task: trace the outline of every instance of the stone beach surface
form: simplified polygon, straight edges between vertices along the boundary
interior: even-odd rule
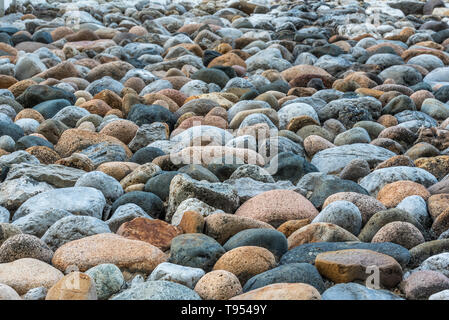
[[[244,0],[216,1],[83,0],[78,2],[31,0],[14,2],[0,19],[0,300],[449,300],[449,3],[441,0],[341,1],[292,1]]]

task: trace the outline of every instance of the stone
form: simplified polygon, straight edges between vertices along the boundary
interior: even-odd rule
[[[316,208],[322,207],[326,199],[333,194],[341,192],[352,192],[364,195],[368,195],[368,192],[358,184],[349,180],[344,180],[338,177],[331,175],[327,175],[320,172],[314,172],[307,174],[297,183],[297,187],[302,188],[310,201]]]
[[[65,276],[56,283],[49,289],[45,300],[97,300],[97,297],[95,283],[87,274],[79,272],[72,272]],[[76,287],[74,289],[74,283],[76,283]]]
[[[315,265],[320,274],[338,283],[346,283],[355,280],[365,280],[369,275],[366,271],[367,267],[376,266],[379,268],[380,282],[383,285],[390,288],[395,287],[402,279],[402,269],[398,262],[391,257],[384,254],[368,250],[360,249],[350,249],[318,254],[315,260]]]
[[[409,251],[405,248],[397,244],[387,242],[379,243],[351,242],[317,242],[313,243],[308,243],[295,247],[284,254],[280,261],[280,265],[295,263],[307,263],[314,264],[316,256],[321,253],[326,252],[353,249],[363,249],[382,253],[390,256],[396,260],[403,268],[407,266],[411,258]]]
[[[426,270],[422,271],[418,271],[414,272],[407,278],[404,281],[401,285],[404,289],[405,295],[407,299],[414,300],[427,300],[431,295],[447,289],[449,288],[449,280],[446,276],[441,273],[435,271]]]
[[[386,149],[369,144],[356,143],[354,144],[341,146],[330,148],[320,151],[313,156],[311,163],[318,168],[319,172],[332,173],[338,173],[353,160],[357,159],[361,160],[362,159],[367,161],[371,167],[373,167],[381,162],[386,160],[394,156],[394,153]]]
[[[242,287],[237,277],[232,273],[228,271],[224,270],[216,270],[208,273],[203,276],[196,284],[194,289],[202,299],[207,300],[227,300],[242,293]]]
[[[321,297],[318,291],[313,287],[309,285],[301,283],[279,283],[270,285],[250,291],[246,293],[236,296],[229,300],[321,300]]]
[[[271,190],[258,195],[245,202],[235,213],[238,216],[247,217],[271,224],[276,227],[288,220],[307,218],[314,218],[318,213],[314,206],[303,196],[293,191],[287,190]]]
[[[98,234],[110,233],[111,232],[107,224],[101,220],[90,216],[83,216],[72,215],[61,218],[49,227],[41,239],[53,250],[56,250],[63,245],[72,241]]]
[[[27,176],[22,176],[18,179],[8,180],[4,181],[0,187],[0,205],[4,206],[7,210],[13,211],[17,210],[24,202],[36,195],[43,192],[49,191],[54,189],[52,186],[45,182],[39,182]],[[8,222],[9,220],[9,213],[8,215]]]
[[[9,286],[4,284],[0,284],[0,300],[21,300],[21,298],[15,290]]]
[[[390,242],[398,244],[408,249],[410,249],[420,244],[425,242],[425,240],[419,229],[418,229],[410,223],[406,222],[397,221],[395,222],[390,222],[385,225],[376,233],[372,239],[372,242]]]
[[[20,295],[27,293],[30,289],[42,286],[49,289],[63,277],[63,273],[52,266],[39,260],[31,258],[24,258],[8,263],[0,264],[0,279],[1,283],[9,286],[15,290]]]
[[[80,177],[75,183],[75,187],[91,187],[101,191],[108,202],[113,202],[119,198],[124,192],[122,187],[118,181],[106,174],[100,171],[93,171],[85,174]]]
[[[344,229],[336,225],[331,223],[320,222],[316,222],[305,226],[299,229],[291,234],[288,239],[288,249],[290,250],[295,247],[308,243],[319,242],[335,242],[356,241],[360,241],[357,237]]]
[[[159,280],[170,281],[181,284],[191,289],[194,289],[197,283],[205,274],[203,270],[199,268],[194,268],[182,266],[166,262],[164,262],[157,266],[156,269],[152,272],[147,281],[157,281]]]
[[[387,184],[378,191],[377,195],[377,199],[381,202],[388,208],[396,207],[401,201],[407,197],[415,195],[419,196],[426,200],[430,197],[430,194],[424,186],[418,183],[411,181],[398,181],[391,183]]]
[[[253,246],[241,246],[243,247],[238,247],[231,250],[222,255],[214,265],[213,270],[225,270],[231,272],[236,275],[240,282],[244,285],[251,277],[273,268],[275,265],[275,258],[273,254],[265,248]]]
[[[323,280],[315,267],[306,263],[291,263],[293,264],[288,264],[277,267],[259,274],[249,279],[243,287],[243,292],[247,292],[276,283],[304,283],[315,287],[321,294],[325,288]]]
[[[185,200],[191,198],[195,198],[209,204],[214,204],[215,207],[224,211],[233,213],[237,209],[239,202],[238,196],[233,188],[227,185],[216,183],[203,182],[197,181],[184,174],[179,174],[172,179],[170,185],[169,202],[166,216],[166,220],[170,221],[174,215],[176,208]]]
[[[370,219],[364,226],[361,231],[359,235],[360,240],[367,242],[372,240],[375,235],[382,227],[391,222],[401,221],[410,223],[418,229],[425,237],[429,236],[423,227],[414,216],[407,212],[399,209],[393,208],[395,209],[389,209],[384,211],[380,211],[373,215]]]
[[[220,244],[224,244],[228,239],[239,232],[243,230],[256,228],[271,229],[275,229],[267,223],[254,219],[246,217],[223,213],[215,213],[205,218],[205,224],[204,233],[218,241]]]
[[[322,295],[322,300],[403,300],[402,298],[394,294],[387,290],[378,290],[366,287],[366,286],[355,283],[341,283],[333,286],[326,290]]]
[[[92,279],[95,284],[96,293],[98,300],[103,300],[107,299],[114,294],[120,291],[121,288],[125,285],[125,281],[123,276],[119,268],[113,264],[101,264],[89,269],[84,273]]]
[[[198,268],[198,267],[206,271],[210,271],[212,267],[219,257],[224,254],[225,250],[213,239],[203,234],[186,234],[175,237],[172,241],[169,262],[186,266]]]
[[[334,224],[339,226],[355,235],[358,235],[361,229],[362,225],[362,216],[357,206],[352,203],[348,201],[342,201],[338,200],[331,203],[324,208],[312,221],[312,223],[317,222],[325,222]]]
[[[51,208],[54,209],[61,209],[77,215],[96,217],[96,218],[101,219],[103,215],[103,211],[106,201],[102,193],[96,189],[88,187],[74,187],[70,188],[64,188],[56,189],[40,193],[30,198],[21,205],[15,213],[12,220],[14,221],[31,213]]]
[[[128,289],[114,296],[111,300],[201,300],[200,296],[194,291],[180,284],[168,281],[162,280],[156,281],[149,281],[139,284]]]
[[[17,235],[7,238],[0,247],[0,263],[6,263],[25,258],[31,258],[39,260],[50,264],[54,252],[40,239],[34,236],[25,234],[17,234]]]
[[[101,264],[110,263],[115,265],[120,268],[122,272],[135,273],[139,273],[147,275],[151,273],[157,265],[166,261],[167,257],[161,250],[145,242],[136,240],[130,240],[114,234],[98,234],[67,243],[56,250],[51,263],[60,270],[65,270],[71,266],[75,266],[82,272]]]
[[[275,256],[277,260],[287,251],[287,238],[280,232],[276,230],[256,229],[248,229],[239,232],[230,238],[223,246],[223,247],[227,252],[235,248],[245,246],[253,246],[262,247],[268,249]]]
[[[161,199],[154,194],[149,192],[139,191],[131,191],[127,192],[120,197],[112,204],[111,211],[113,213],[121,206],[127,204],[132,203],[137,205],[144,210],[146,214],[153,218],[163,218],[163,204]]]
[[[144,217],[138,217],[130,221],[125,222],[119,227],[116,233],[119,235],[129,239],[144,241],[157,247],[163,251],[167,251],[170,247],[172,239],[181,233],[181,232],[178,228],[165,222],[166,221],[149,219]]]
[[[410,196],[403,199],[395,208],[406,211],[414,216],[419,223],[423,226],[428,226],[430,223],[430,217],[427,208],[427,203],[422,197],[414,195],[415,196]]]
[[[436,178],[431,174],[423,169],[410,167],[400,166],[395,167],[385,168],[376,170],[371,173],[365,177],[358,183],[364,188],[373,196],[377,196],[377,193],[386,185],[397,181],[406,180],[414,182],[421,184],[426,187],[429,187],[437,183]]]

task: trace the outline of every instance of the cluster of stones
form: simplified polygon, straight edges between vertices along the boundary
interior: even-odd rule
[[[78,1],[75,9],[72,3],[32,1],[15,3],[0,20],[0,299],[50,300],[213,299],[219,300],[296,299],[309,300],[358,299],[449,299],[449,9],[442,0],[357,1],[282,1],[275,3],[259,0],[206,1],[156,5],[154,1]]]

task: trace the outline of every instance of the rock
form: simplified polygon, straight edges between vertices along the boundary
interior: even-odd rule
[[[214,204],[214,206],[227,212],[233,213],[238,206],[239,200],[234,189],[227,185],[218,183],[200,182],[193,179],[184,174],[181,174],[174,177],[171,181],[168,207],[166,216],[166,220],[170,221],[174,214],[176,209],[181,203],[183,201],[190,198],[195,198],[209,204]]]
[[[426,270],[437,271],[443,274],[447,277],[448,275],[447,269],[448,263],[448,258],[449,254],[447,252],[443,252],[432,256],[423,261],[417,269],[414,269],[417,271],[422,270]]]
[[[334,224],[339,226],[355,235],[358,235],[361,229],[362,223],[362,216],[357,206],[352,203],[348,201],[336,201],[331,203],[318,214],[312,221],[312,223],[317,222],[325,222]]]
[[[0,223],[0,245],[9,238],[15,235],[20,234],[22,233],[20,229],[17,227],[11,224],[7,223]]]
[[[24,56],[20,57],[16,63],[14,70],[16,79],[21,80],[27,79],[33,77],[33,76],[46,70],[47,69],[44,63],[43,64],[36,54],[29,54]]]
[[[248,292],[234,297],[229,300],[321,300],[321,297],[318,291],[313,287],[309,285],[301,283],[279,283],[270,285],[257,289]]]
[[[358,159],[366,160],[372,168],[381,162],[394,156],[395,154],[389,150],[372,145],[355,143],[356,144],[347,145],[326,149],[319,152],[314,155],[311,162],[313,165],[317,167],[320,172],[331,173],[338,173],[353,160]]]
[[[65,210],[73,214],[84,216],[89,216],[101,219],[103,215],[103,210],[106,203],[104,196],[100,191],[89,187],[73,187],[71,188],[64,188],[56,189],[37,194],[26,201],[18,208],[13,217],[13,221],[32,213],[35,212],[50,209],[48,208]]]
[[[436,179],[433,175],[422,169],[418,168],[407,167],[401,166],[386,168],[379,169],[374,171],[370,174],[362,179],[359,184],[369,192],[373,196],[377,196],[377,193],[386,185],[393,182],[404,180],[406,180],[418,183],[424,185],[425,187],[429,187],[437,183]]]
[[[181,284],[189,288],[194,289],[197,283],[205,274],[203,270],[199,268],[194,268],[182,266],[166,262],[162,263],[152,272],[147,281],[153,281],[162,280],[169,281]]]
[[[318,213],[314,206],[305,198],[301,195],[293,191],[287,190],[271,190],[258,195],[245,202],[235,213],[237,216],[248,217],[277,226],[288,220],[296,219],[309,218],[315,217]],[[286,199],[290,199],[287,202]]]
[[[410,252],[402,246],[392,243],[386,242],[382,243],[346,242],[316,242],[314,243],[308,243],[295,247],[284,254],[280,261],[280,264],[301,263],[307,263],[314,264],[316,256],[321,253],[326,252],[353,249],[363,249],[382,253],[390,256],[400,263],[403,268],[410,262]]]
[[[8,180],[4,181],[0,187],[0,205],[4,206],[7,209],[13,211],[17,210],[24,202],[36,195],[43,192],[49,191],[54,189],[52,186],[44,182],[39,182],[27,176],[22,176],[18,179]],[[9,221],[9,213],[7,222]]]
[[[239,232],[230,238],[223,246],[223,247],[227,252],[235,248],[245,246],[253,246],[262,247],[268,249],[275,256],[277,260],[287,251],[287,238],[280,232],[276,230],[254,229],[248,229]]]
[[[379,74],[379,77],[383,80],[389,79],[393,79],[397,85],[398,84],[408,86],[415,85],[423,80],[422,75],[415,69],[409,66],[403,65],[395,65],[386,69]]]
[[[56,250],[63,245],[72,241],[98,234],[109,233],[110,230],[107,224],[101,220],[94,217],[85,216],[69,215],[71,216],[63,217],[50,226],[42,237],[42,239],[52,250]]]
[[[82,273],[87,270],[100,264],[110,263],[115,265],[120,268],[123,272],[149,274],[153,271],[155,267],[161,263],[166,261],[167,258],[165,254],[157,248],[144,242],[135,240],[130,240],[114,234],[98,234],[67,243],[56,250],[52,262],[55,267],[61,270],[65,270],[71,266],[76,266]]]
[[[341,283],[333,286],[325,291],[322,295],[322,300],[403,300],[403,299],[387,290],[377,290],[355,283]]]
[[[96,291],[95,282],[86,274],[78,272],[72,272],[65,276],[52,286],[48,291],[46,298],[46,300],[97,300],[97,296]]]
[[[369,163],[365,160],[354,159],[346,165],[340,173],[340,178],[345,180],[349,180],[357,182],[359,179],[364,177],[369,174],[371,170],[370,169]]]
[[[36,181],[43,182],[47,183],[53,186],[58,188],[73,187],[78,179],[86,172],[82,170],[67,167],[60,165],[44,165],[28,163],[23,163],[12,166],[8,174],[7,180],[11,180],[16,179],[23,177],[28,177]]]
[[[243,292],[247,292],[276,283],[303,283],[308,284],[316,288],[321,294],[324,290],[324,284],[322,279],[315,267],[305,263],[295,263],[291,264],[283,265],[259,274],[249,279],[246,283],[243,289]]]
[[[299,229],[291,234],[288,239],[288,248],[289,250],[293,248],[307,243],[320,242],[337,242],[354,241],[358,241],[358,238],[349,232],[342,228],[336,225],[329,223],[320,222],[316,222],[305,226]]]
[[[416,195],[421,197],[426,201],[430,196],[430,194],[424,186],[418,183],[410,181],[398,181],[391,183],[387,184],[383,187],[379,191],[377,195],[377,199],[384,204],[387,208],[391,208],[396,206],[404,199],[409,196]]]
[[[79,178],[75,184],[75,187],[91,187],[101,191],[108,202],[112,202],[119,198],[124,192],[122,186],[115,179],[104,173],[99,171],[93,171],[83,175]]]
[[[8,238],[0,247],[0,263],[8,263],[17,260],[25,258],[31,258],[39,260],[47,263],[51,263],[53,252],[42,240],[36,237],[31,235],[21,234],[16,235]]]
[[[413,195],[415,196],[410,196],[403,199],[395,208],[406,211],[414,216],[421,225],[426,226],[430,224],[430,217],[427,210],[427,203],[422,197]]]
[[[181,233],[179,229],[161,220],[155,220],[142,217],[138,217],[130,221],[125,222],[117,229],[117,234],[129,239],[144,241],[153,245],[164,251],[170,250],[171,240]]]
[[[15,290],[9,286],[4,284],[0,284],[0,300],[21,300],[21,298]]]
[[[425,270],[426,271],[420,271],[414,272],[407,278],[404,281],[401,285],[403,286],[406,298],[412,300],[427,300],[431,295],[449,288],[449,278],[442,274],[438,272]]]
[[[223,211],[210,206],[203,202],[195,198],[190,198],[183,201],[178,207],[172,218],[171,223],[176,226],[180,224],[184,214],[187,211],[195,211],[199,213],[204,217]]]
[[[372,239],[372,242],[390,242],[398,244],[408,249],[410,249],[426,241],[425,240],[419,229],[418,229],[410,223],[406,222],[397,221],[395,222],[391,222],[383,226],[375,235]]]
[[[163,218],[163,204],[161,199],[152,193],[148,192],[138,191],[133,191],[126,193],[117,199],[112,205],[111,212],[115,212],[117,209],[119,207],[126,204],[133,203],[137,205],[145,211],[150,217],[155,218]]]
[[[325,201],[323,205],[323,210],[328,205],[333,202],[338,201],[348,201],[356,205],[360,212],[362,217],[362,225],[364,225],[375,213],[379,211],[386,210],[386,208],[381,202],[370,196],[358,193],[352,192],[340,192],[332,195],[328,197]]]
[[[223,270],[215,270],[217,271],[212,271],[204,275],[197,283],[194,289],[199,295],[202,299],[207,300],[227,300],[242,293],[242,287],[239,280],[233,273]]]
[[[118,207],[114,212],[110,218],[106,221],[111,231],[116,232],[120,226],[120,225],[124,223],[132,220],[138,217],[143,217],[151,219],[151,218],[142,208],[137,205],[133,203],[128,203]]]
[[[439,254],[448,250],[449,246],[449,239],[440,239],[426,242],[416,246],[410,250],[411,259],[410,260],[409,266],[413,268],[418,266],[424,261],[428,258]]]
[[[156,165],[152,163],[146,163],[137,167],[128,174],[122,179],[120,181],[121,186],[122,184],[123,189],[125,189],[131,185],[141,183],[145,183],[152,177],[161,171],[161,169]]]
[[[0,279],[1,283],[9,286],[15,290],[19,295],[23,295],[31,289],[42,286],[49,289],[63,277],[63,275],[60,271],[48,264],[39,260],[31,258],[24,258],[8,263],[0,264]]]
[[[344,192],[353,192],[358,193],[364,195],[368,195],[368,192],[358,184],[352,181],[348,180],[344,180],[332,175],[327,175],[320,172],[318,173],[310,173],[306,175],[298,182],[297,186],[305,190],[306,194],[310,201],[314,206],[318,208],[322,207],[326,199],[330,196],[335,193]]]
[[[320,274],[338,283],[343,283],[350,282],[354,280],[366,280],[370,273],[366,271],[368,267],[375,266],[379,269],[380,283],[388,288],[395,287],[402,279],[402,270],[398,262],[391,257],[374,251],[359,249],[350,249],[318,254],[316,258],[315,265]]]
[[[201,300],[198,294],[194,291],[180,284],[168,281],[148,281],[144,283],[135,286],[120,293],[112,298],[112,300]]]
[[[119,268],[112,264],[100,264],[86,271],[85,274],[91,278],[95,284],[96,294],[98,299],[101,300],[108,299],[112,295],[118,292],[124,285],[125,281],[121,272]]]
[[[254,219],[246,217],[223,213],[215,213],[205,218],[205,227],[204,232],[208,235],[216,240],[220,243],[223,244],[231,237],[239,232],[243,230],[256,228],[271,229],[275,229],[267,223]]]
[[[234,273],[243,285],[251,278],[251,277],[273,268],[275,265],[275,258],[273,254],[265,248],[253,246],[244,246],[242,247],[238,247],[229,251],[222,255],[214,265],[213,270],[225,270]]]
[[[0,223],[9,223],[10,217],[10,212],[5,208],[0,206]]]
[[[187,234],[183,235],[179,235],[172,240],[170,253],[169,262],[185,266],[196,268],[200,268],[206,271],[210,271],[215,263],[225,252],[222,246],[218,244],[215,240],[203,234]]]

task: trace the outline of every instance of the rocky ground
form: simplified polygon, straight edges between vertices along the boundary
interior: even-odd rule
[[[31,1],[14,2],[0,21],[0,299],[50,300],[57,299],[303,299],[307,300],[362,299],[449,299],[449,12],[449,4],[440,0],[417,1],[236,1],[172,2],[140,1]]]

